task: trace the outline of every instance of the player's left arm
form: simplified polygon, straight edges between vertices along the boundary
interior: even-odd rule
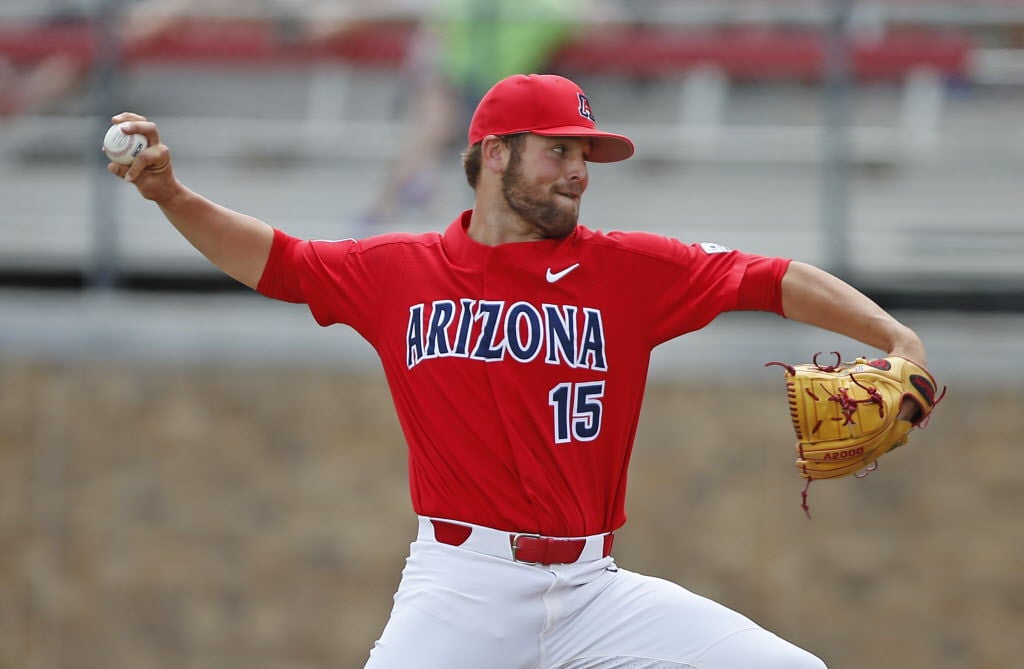
[[[789,264],[782,280],[781,291],[783,312],[787,318],[823,328],[857,340],[892,355],[908,358],[924,367],[927,363],[923,343],[913,330],[896,319],[863,293],[837,277],[812,265],[794,261]]]

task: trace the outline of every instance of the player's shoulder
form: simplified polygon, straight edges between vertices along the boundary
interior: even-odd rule
[[[441,239],[440,233],[436,232],[411,233],[406,232],[388,232],[357,238],[353,237],[334,240],[323,239],[311,240],[316,245],[344,245],[347,253],[372,254],[379,252],[395,251],[400,252],[405,249],[427,248],[438,245]]]
[[[382,233],[357,240],[358,246],[364,250],[371,250],[392,247],[426,247],[435,246],[441,243],[442,235],[436,231],[430,231],[421,233],[401,232]]]
[[[676,260],[697,250],[698,245],[685,242],[677,238],[646,231],[635,231],[615,230],[607,231],[593,230],[579,225],[577,239],[580,245],[596,250],[604,250],[609,252],[643,256],[668,260]]]

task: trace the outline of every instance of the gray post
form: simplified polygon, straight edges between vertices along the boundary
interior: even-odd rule
[[[822,142],[821,221],[823,256],[826,268],[840,277],[848,276],[850,271],[848,251],[849,207],[848,187],[850,156],[849,125],[850,95],[850,68],[848,46],[848,26],[852,0],[831,0],[827,29],[824,34],[823,133]]]
[[[108,290],[116,286],[118,270],[118,213],[116,205],[117,182],[105,170],[106,160],[99,148],[109,124],[109,117],[121,109],[113,109],[120,101],[119,71],[120,67],[120,54],[117,24],[121,0],[102,0],[97,6],[94,18],[94,37],[96,44],[91,103],[93,118],[92,135],[86,143],[89,154],[87,164],[93,172],[91,223],[93,235],[92,257],[88,273],[89,284],[95,289]]]

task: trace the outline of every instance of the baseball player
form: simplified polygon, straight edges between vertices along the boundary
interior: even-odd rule
[[[144,133],[150,145],[129,168],[112,162],[108,169],[134,184],[198,250],[229,275],[270,298],[306,304],[319,325],[348,324],[369,341],[379,354],[409,450],[410,499],[420,522],[388,622],[365,665],[372,669],[574,669],[699,667],[703,669],[821,669],[822,661],[728,608],[666,581],[620,569],[612,557],[614,532],[623,525],[627,474],[651,351],[658,344],[704,326],[724,310],[765,310],[840,333],[882,350],[925,363],[920,338],[855,289],[812,265],[638,232],[598,232],[577,223],[581,199],[588,186],[588,163],[627,160],[635,149],[627,137],[598,130],[590,101],[576,83],[556,75],[516,75],[499,81],[482,99],[471,121],[464,165],[476,201],[442,232],[381,235],[360,240],[316,241],[301,240],[256,219],[222,207],[185,188],[174,176],[170,154],[153,122],[130,112],[113,117],[127,133]]]

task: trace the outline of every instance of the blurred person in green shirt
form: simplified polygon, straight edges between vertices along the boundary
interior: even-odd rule
[[[572,37],[581,6],[576,0],[439,0],[423,24],[411,48],[407,63],[413,88],[408,99],[401,158],[392,163],[372,204],[360,222],[372,226],[389,223],[406,209],[429,204],[438,186],[435,171],[445,149],[452,148],[454,157],[462,144],[470,115],[482,96],[494,82],[512,74],[545,73],[559,48]]]

